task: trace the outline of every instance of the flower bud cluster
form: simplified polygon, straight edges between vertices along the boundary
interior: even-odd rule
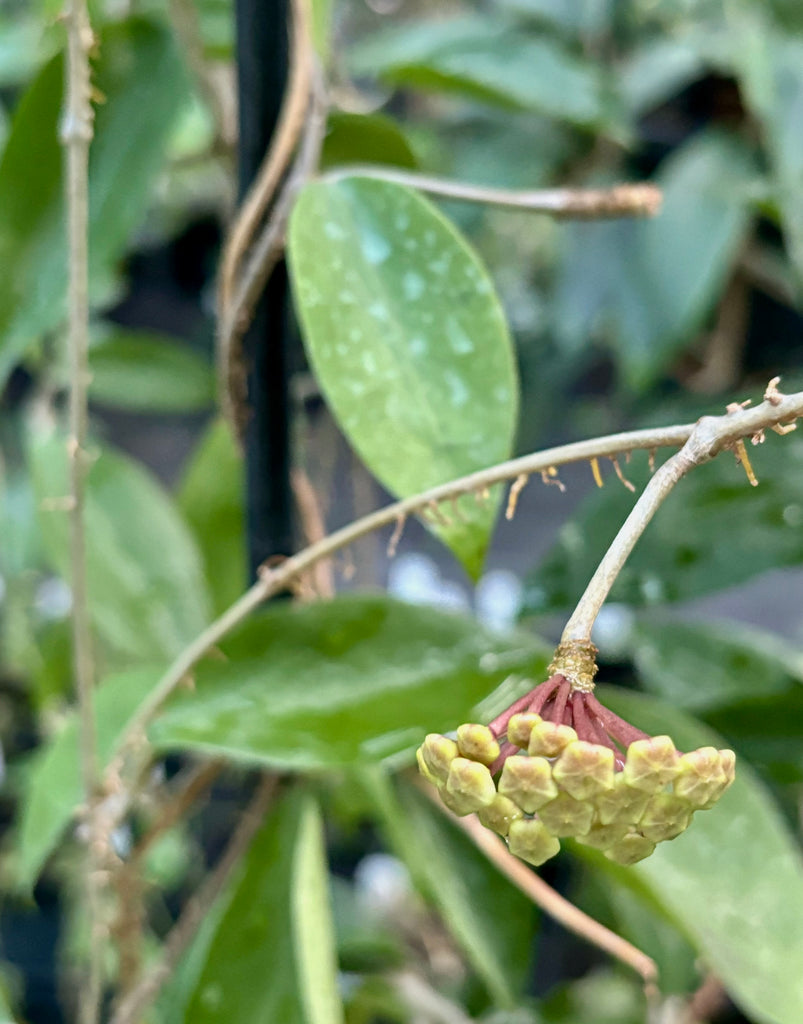
[[[588,691],[574,690],[564,676],[554,675],[489,725],[461,724],[454,739],[430,733],[417,753],[421,773],[436,786],[445,805],[458,815],[476,813],[485,826],[505,837],[512,853],[537,866],[558,853],[561,838],[568,837],[603,851],[608,858],[628,866],[652,854],[657,843],[675,838],[687,828],[695,811],[711,808],[734,780],[735,754],[708,746],[686,753],[679,753],[669,735],[647,736],[609,711]]]

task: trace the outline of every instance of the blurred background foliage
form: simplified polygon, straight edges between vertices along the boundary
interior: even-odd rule
[[[762,392],[768,378],[782,373],[787,391],[803,382],[803,8],[794,0],[500,0],[471,4],[341,0],[315,7],[332,103],[323,165],[373,161],[503,187],[597,186],[649,177],[664,189],[663,211],[654,220],[576,223],[447,202],[440,206],[477,248],[499,293],[513,335],[522,388],[517,451],[635,426],[685,421]],[[409,524],[394,562],[385,557],[386,538],[361,542],[339,589],[385,587],[402,600],[356,594],[322,607],[272,610],[230,639],[229,661],[202,665],[196,699],[179,698],[152,737],[163,752],[130,829],[116,837],[122,857],[192,751],[214,751],[229,759],[207,805],[153,848],[145,866],[150,945],[154,945],[230,830],[255,765],[303,773],[305,789],[283,799],[225,900],[216,908],[151,1019],[252,1021],[308,1012],[292,1001],[332,965],[287,963],[287,997],[234,971],[249,954],[272,957],[295,921],[314,922],[317,908],[287,902],[296,885],[331,887],[340,983],[348,1023],[481,1020],[491,1024],[635,1024],[645,1016],[638,983],[545,920],[406,784],[376,766],[404,768],[420,735],[503,705],[512,678],[539,676],[557,632],[633,500],[612,475],[598,492],[586,466],[562,472],[568,493],[530,484],[513,524],[500,527],[476,589],[423,528]],[[234,57],[233,16],[228,0],[93,0],[96,135],[91,154],[92,426],[98,460],[89,479],[90,586],[103,690],[97,713],[106,750],[165,664],[246,586],[240,459],[226,426],[214,417],[214,275],[221,237],[233,206],[234,152],[197,82],[197,59],[226,87]],[[568,852],[543,871],[553,884],[650,953],[660,965],[667,1022],[710,967],[729,992],[710,1020],[800,1024],[803,884],[799,853],[803,767],[802,445],[793,434],[753,450],[756,490],[727,456],[691,475],[665,505],[622,575],[596,632],[605,680],[644,691],[632,717],[696,738],[715,728],[748,764],[726,808],[632,872]],[[59,129],[62,33],[56,0],[6,0],[0,8],[0,452],[0,734],[7,768],[0,806],[4,837],[0,988],[10,1005],[3,1019],[38,1022],[67,1020],[84,943],[76,882],[76,844],[59,841],[80,794],[70,702],[64,445],[56,431],[67,380],[62,339],[66,269]],[[297,457],[317,488],[330,527],[376,506],[384,494],[351,454],[325,408],[299,342],[295,386]],[[257,891],[267,911],[247,928],[237,927]],[[647,479],[646,456],[623,468],[638,487]],[[325,869],[317,801],[324,808],[330,869]]]

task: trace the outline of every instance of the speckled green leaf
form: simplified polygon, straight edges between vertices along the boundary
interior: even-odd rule
[[[518,386],[510,336],[498,298],[480,260],[451,224],[427,201],[412,190],[384,182],[357,177],[308,185],[300,196],[290,223],[289,254],[294,292],[308,352],[315,374],[342,429],[372,472],[396,495],[407,496],[507,458],[511,451],[518,409]],[[444,509],[450,523],[434,527],[475,578],[479,575],[499,501],[499,494],[480,504],[472,497],[462,498],[457,509]]]
[[[713,973],[720,980],[737,1003],[758,1024],[799,1024],[803,995],[803,974],[791,966],[803,963],[803,867],[799,849],[767,791],[742,759],[733,785],[714,809],[696,814],[688,830],[672,842],[662,843],[652,856],[631,869],[686,932]],[[710,744],[723,746],[721,738],[668,704],[647,697],[605,689],[599,695],[614,710],[650,733],[670,733],[680,750]]]
[[[337,988],[336,966],[322,825],[319,808],[311,796],[292,790],[281,802],[254,839],[225,912],[208,947],[208,953],[185,1017],[197,1024],[341,1024],[343,1015]]]
[[[406,604],[382,596],[352,595],[313,605],[273,607],[248,623],[221,645],[228,660],[208,659],[197,667],[195,692],[178,694],[152,727],[152,739],[162,747],[213,751],[236,760],[302,770],[341,764],[374,762],[411,753],[427,732],[453,728],[497,687],[509,679],[505,692],[509,704],[519,676],[540,677],[549,657],[544,645],[525,634],[502,638],[480,627],[473,619]]]

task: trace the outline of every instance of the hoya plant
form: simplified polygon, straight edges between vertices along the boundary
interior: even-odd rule
[[[557,3],[510,0],[435,17],[346,3],[270,5],[274,42],[289,58],[266,147],[253,151],[246,136],[262,79],[247,62],[249,19],[216,0],[124,5],[71,0],[59,20],[45,1],[0,12],[0,254],[0,375],[4,389],[1,562],[2,738],[8,766],[0,879],[4,900],[0,977],[3,1020],[128,1024],[467,1024],[800,1023],[803,993],[803,865],[799,840],[802,704],[798,567],[803,563],[798,306],[801,261],[803,25],[793,3]],[[168,247],[199,210],[226,224],[221,250],[192,278],[192,331],[131,316],[126,297],[153,246]],[[162,456],[180,417],[190,450],[170,487],[121,444],[145,421]],[[458,610],[393,585],[393,572],[420,559],[461,581]],[[263,551],[264,503],[280,511],[292,485],[297,530]],[[234,170],[233,66],[239,62],[241,200],[228,220]],[[253,455],[277,421],[294,463]],[[493,577],[497,543],[517,530],[512,571]],[[549,537],[540,519],[549,507],[563,525]],[[344,515],[343,476],[359,494]],[[297,329],[303,351],[284,361]]]

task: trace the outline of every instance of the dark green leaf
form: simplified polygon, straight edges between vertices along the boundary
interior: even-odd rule
[[[352,596],[306,606],[273,608],[248,623],[222,645],[228,660],[209,660],[198,666],[194,693],[178,695],[152,727],[152,739],[162,747],[215,751],[233,759],[303,770],[339,764],[374,762],[411,752],[428,731],[455,728],[496,687],[516,673],[541,676],[549,656],[543,646],[525,634],[503,639],[481,628],[474,620],[377,596]],[[515,676],[500,696],[500,711],[516,683]]]
[[[353,72],[359,74],[377,74],[392,84],[459,93],[472,98],[513,108],[535,110],[580,125],[600,124],[605,118],[600,77],[595,67],[574,56],[554,39],[527,36],[519,29],[511,29],[497,18],[473,15],[444,21],[412,23],[378,34],[352,51],[351,64]]]
[[[227,907],[209,946],[208,954],[185,1018],[199,1024],[222,1022],[230,1024],[340,1024],[343,1018],[338,992],[322,823],[318,806],[310,796],[296,791],[285,797],[254,839]]]
[[[743,752],[757,767],[778,782],[799,784],[803,779],[803,749],[800,738],[803,733],[803,688],[798,686],[792,690],[779,694],[765,696],[762,692],[728,706],[708,710],[706,720],[715,728],[727,736],[739,752]],[[763,675],[758,683],[763,690]]]
[[[674,841],[661,844],[651,857],[630,869],[645,884],[688,935],[712,971],[743,1010],[759,1024],[798,1024],[803,1003],[803,975],[789,966],[803,961],[803,864],[799,850],[766,790],[743,760],[737,766],[736,782],[713,810],[698,813],[687,832]],[[599,695],[614,710],[650,733],[670,733],[681,750],[709,744],[722,745],[720,738],[673,707],[647,697],[606,690]]]
[[[216,614],[220,614],[244,592],[247,583],[243,460],[228,424],[218,419],[210,427],[196,449],[185,471],[178,497],[179,507],[192,530],[204,561],[207,581]]]
[[[102,342],[92,348],[90,355],[90,396],[93,401],[127,410],[152,413],[170,413],[189,412],[207,409],[213,404],[215,395],[214,373],[209,361],[178,339],[147,332],[116,330],[105,335]]]
[[[321,157],[321,167],[326,168],[342,164],[367,163],[413,168],[417,166],[417,161],[402,130],[391,118],[378,114],[365,115],[333,110],[329,115]]]
[[[697,469],[679,484],[644,532],[613,588],[613,598],[639,605],[679,601],[740,583],[767,569],[798,564],[803,560],[803,534],[799,528],[803,511],[803,445],[798,440],[770,435],[765,445],[753,451],[752,458],[760,485],[750,487],[741,468],[728,453]],[[532,613],[573,607],[633,504],[633,496],[612,481],[585,501],[578,517],[562,529],[558,541],[530,579],[524,609]],[[627,472],[640,489],[647,479],[646,457],[637,456]],[[749,543],[737,544],[739,538],[749,538]]]
[[[106,100],[97,107],[90,159],[90,276],[94,296],[103,293],[147,207],[153,181],[166,160],[166,141],[187,92],[171,33],[146,21],[130,20],[103,31],[93,67],[93,83]],[[62,157],[57,133],[62,104],[62,62],[59,56],[45,65],[19,104],[0,166],[0,349],[0,383],[19,357],[45,332],[57,326],[64,316],[67,263],[63,230]]]
[[[509,457],[518,410],[518,385],[511,341],[499,301],[480,259],[446,219],[432,205],[410,189],[365,177],[309,184],[300,195],[290,223],[289,254],[295,298],[301,316],[307,350],[317,378],[337,419],[362,459],[387,488],[405,497]],[[449,525],[434,527],[475,578],[479,575],[498,503],[499,495],[480,505],[472,497],[462,498],[458,509],[448,511]]]
[[[90,612],[109,658],[129,665],[172,658],[203,629],[209,617],[209,603],[200,558],[190,533],[170,499],[145,469],[119,454],[104,449],[93,461],[87,478],[86,525]],[[69,494],[66,438],[58,434],[35,440],[31,447],[31,467],[38,504],[38,517],[46,551],[53,568],[67,580],[69,576],[69,531],[64,499]]]
[[[407,864],[415,881],[436,906],[479,977],[483,980],[495,1003],[509,1009],[516,1005],[527,984],[532,955],[531,939],[534,927],[534,909],[532,903],[499,874],[483,854],[426,799],[408,785],[394,790],[388,779],[377,772],[366,778],[366,785],[374,797],[392,845]]]
[[[803,656],[779,637],[748,628],[741,624],[712,624],[699,625],[663,620],[653,622],[642,620],[636,628],[633,651],[640,678],[646,688],[681,708],[698,712],[750,698],[759,691],[763,695],[783,693],[803,684]]]
[[[720,135],[701,134],[684,143],[662,166],[656,182],[665,192],[661,212],[655,219],[572,225],[568,230],[568,246],[556,307],[561,333],[574,349],[586,345],[590,328],[609,345],[624,377],[632,388],[643,388],[660,375],[682,347],[688,343],[714,305],[749,223],[749,187],[754,171],[743,143]]]
[[[15,880],[22,890],[30,891],[41,869],[79,805],[84,801],[80,769],[78,723],[74,714],[62,732],[34,755],[25,772],[24,797],[21,803],[21,814],[15,846]],[[99,755],[103,764],[109,760],[124,726],[158,679],[158,671],[143,668],[113,676],[96,692],[95,715]]]

